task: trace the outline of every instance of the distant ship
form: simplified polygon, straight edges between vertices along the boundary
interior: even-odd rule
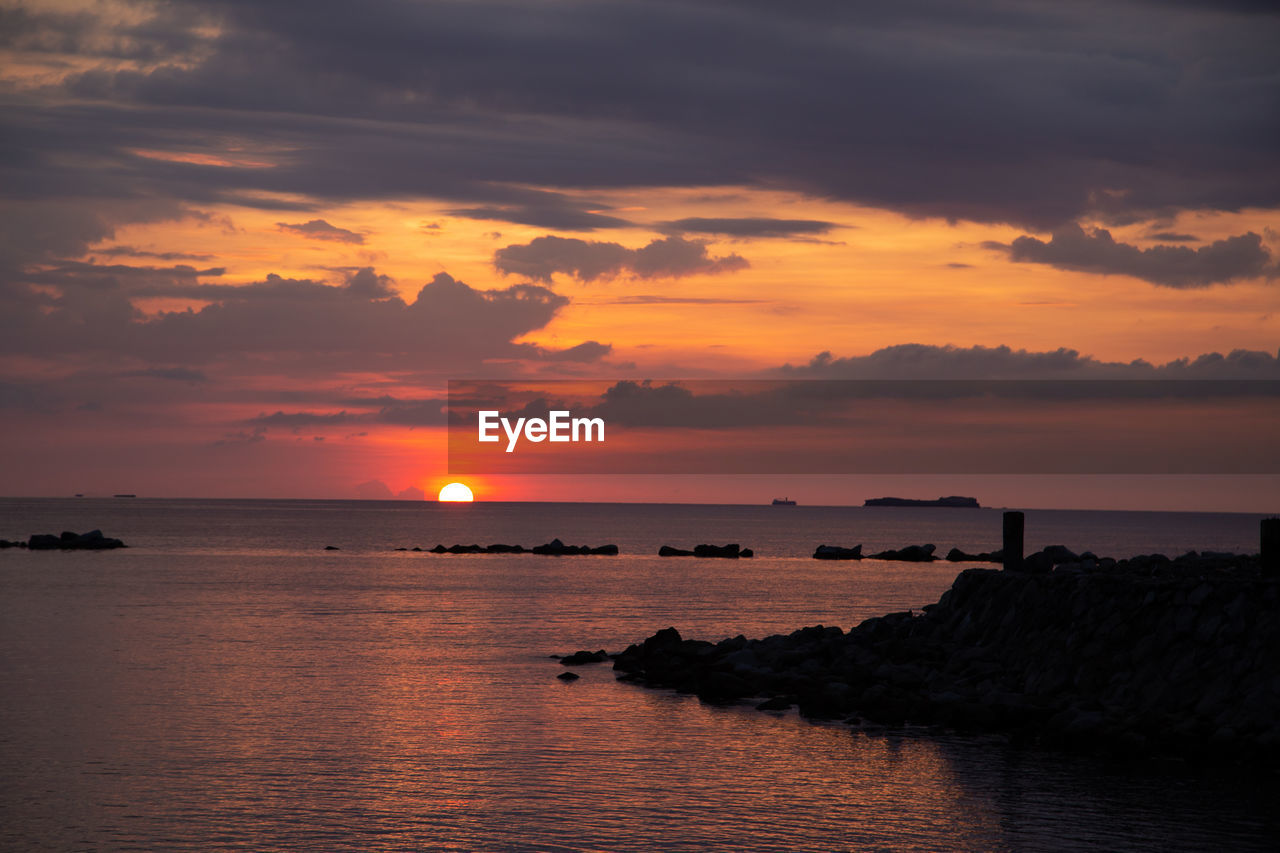
[[[128,493],[119,493],[112,496],[118,498],[137,498],[136,494]]]
[[[786,497],[780,499],[778,498],[773,499],[772,504],[774,506],[797,506],[796,501],[792,500]]]
[[[949,496],[931,500],[907,499],[891,497],[864,500],[864,507],[941,507],[964,508],[981,508],[976,498],[959,496]]]

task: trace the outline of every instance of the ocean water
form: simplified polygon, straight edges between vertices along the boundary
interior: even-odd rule
[[[1275,782],[1163,764],[1124,763],[1011,747],[998,739],[901,732],[871,735],[742,707],[710,707],[691,697],[616,683],[607,664],[577,669],[582,680],[562,684],[552,655],[604,647],[614,652],[670,624],[692,637],[761,636],[819,623],[849,627],[867,617],[936,601],[962,565],[812,561],[816,544],[863,545],[869,550],[926,542],[973,551],[999,547],[999,511],[727,506],[0,499],[0,538],[99,527],[132,547],[102,553],[0,551],[0,847],[13,850],[298,849],[333,850],[1131,850],[1276,849]],[[1258,515],[1028,511],[1028,548],[1057,543],[1112,556],[1189,550],[1257,551]],[[441,556],[391,550],[458,542],[539,544],[557,536],[572,544],[619,544],[619,557]],[[754,560],[661,559],[658,546],[737,541],[756,550]]]

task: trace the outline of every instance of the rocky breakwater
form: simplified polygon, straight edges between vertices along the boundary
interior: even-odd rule
[[[551,542],[527,548],[520,545],[494,544],[483,546],[477,544],[465,545],[456,544],[448,547],[440,544],[429,550],[434,554],[523,554],[527,553],[549,556],[568,556],[595,555],[614,556],[619,553],[618,545],[612,544],[592,547],[584,545],[567,545],[556,537]],[[422,549],[414,548],[416,552]]]
[[[752,558],[754,554],[753,550],[749,548],[742,548],[736,542],[721,546],[710,544],[698,544],[692,550],[682,549],[667,545],[662,545],[657,555],[664,557],[675,557],[690,556],[700,558],[725,558],[729,559]]]
[[[64,530],[60,535],[48,534],[33,534],[25,541],[16,541],[0,540],[0,548],[18,547],[33,550],[103,550],[127,547],[122,540],[105,536],[100,530],[95,529],[82,534]]]
[[[966,569],[935,605],[870,619],[848,631],[819,625],[754,641],[740,636],[715,643],[683,639],[674,628],[665,629],[614,657],[621,679],[677,689],[716,704],[749,700],[762,709],[798,708],[803,715],[865,726],[916,724],[962,731],[1006,732],[1016,740],[1080,750],[1257,762],[1274,768],[1280,752],[1280,579],[1262,577],[1253,558],[1189,555],[1182,558],[1142,557],[1087,571],[1076,563],[1045,573]]]

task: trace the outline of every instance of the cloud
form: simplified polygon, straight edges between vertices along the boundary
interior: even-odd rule
[[[991,347],[976,345],[971,347],[939,346],[910,343],[882,348],[864,356],[835,357],[829,352],[818,353],[807,364],[796,366],[786,364],[770,373],[780,377],[814,379],[943,379],[976,380],[1033,379],[1057,380],[1068,379],[1280,379],[1280,354],[1240,349],[1225,353],[1206,353],[1194,359],[1177,359],[1158,366],[1141,359],[1128,362],[1105,362],[1067,348],[1039,352],[1000,346]]]
[[[1157,240],[1164,242],[1173,242],[1177,243],[1192,242],[1199,242],[1199,238],[1195,235],[1184,233],[1165,231],[1159,231],[1146,234],[1147,239]]]
[[[127,373],[125,376],[157,378],[167,380],[200,384],[210,382],[209,378],[203,371],[182,367],[156,367]]]
[[[215,256],[204,254],[177,252],[160,252],[142,249],[126,245],[118,245],[113,247],[96,248],[92,250],[91,255],[111,257],[120,256],[149,258],[164,261],[188,260],[205,262],[210,260]]]
[[[821,235],[841,226],[836,223],[817,220],[765,218],[761,217],[743,218],[714,218],[691,217],[660,224],[666,230],[724,235],[746,238],[774,238]]]
[[[548,353],[533,344],[515,343],[516,339],[547,324],[569,300],[545,287],[527,283],[494,290],[479,290],[440,272],[408,302],[395,295],[388,278],[362,268],[336,286],[305,279],[287,279],[272,274],[260,282],[243,285],[188,284],[166,278],[161,285],[145,283],[131,289],[120,283],[119,275],[134,276],[132,271],[104,271],[107,286],[67,288],[54,297],[35,290],[16,288],[7,310],[0,315],[0,352],[55,359],[88,353],[134,358],[171,367],[175,361],[191,364],[217,359],[243,360],[271,356],[290,359],[301,370],[404,369],[406,355],[435,371],[472,368],[489,359],[541,359]],[[135,297],[158,295],[180,296],[209,302],[204,307],[145,316],[131,302]],[[76,275],[87,276],[92,270],[76,269]]]
[[[38,79],[10,70],[11,85],[34,95],[11,104],[3,117],[6,151],[0,181],[14,196],[96,204],[99,199],[183,199],[193,204],[238,200],[267,206],[282,193],[329,200],[433,197],[466,214],[548,225],[555,213],[528,200],[531,186],[568,200],[579,193],[627,187],[753,186],[786,189],[923,216],[1008,222],[1046,231],[1089,215],[1131,221],[1175,210],[1274,209],[1280,196],[1275,99],[1277,16],[1243,15],[1214,4],[1021,5],[1014,9],[983,2],[926,0],[888,6],[818,3],[784,9],[765,3],[620,2],[522,7],[495,1],[444,5],[372,0],[355,8],[319,0],[303,28],[288,4],[142,3],[137,14],[11,12],[4,28],[9,41],[58,68]],[[574,227],[608,227],[616,217],[584,210]],[[695,51],[663,41],[674,31]],[[166,152],[167,159],[128,154],[140,150]],[[838,107],[815,92],[841,92]]]
[[[641,279],[675,278],[701,274],[717,274],[736,271],[750,266],[746,259],[736,254],[719,257],[709,256],[706,242],[675,237],[656,239],[640,249],[629,249],[618,243],[544,236],[522,245],[511,245],[495,251],[494,264],[501,273],[550,282],[554,273],[565,273],[586,282],[601,278],[612,278],[627,272]]]
[[[269,415],[263,414],[246,421],[246,425],[265,428],[276,427],[295,429],[312,426],[328,426],[348,423],[356,419],[345,411],[334,413],[296,412],[290,413],[278,411]]]
[[[469,219],[502,221],[544,228],[562,230],[592,231],[601,228],[625,227],[631,224],[627,220],[603,214],[555,194],[549,193],[535,203],[494,205],[465,208],[455,208],[444,211],[449,215]]]
[[[1098,227],[1087,232],[1076,223],[1057,228],[1048,243],[1031,236],[1019,236],[1010,245],[988,242],[983,247],[1005,251],[1012,261],[1045,264],[1060,269],[1107,275],[1116,274],[1131,276],[1159,286],[1180,289],[1198,288],[1276,274],[1271,255],[1258,234],[1251,232],[1223,239],[1197,249],[1180,246],[1159,245],[1146,250],[1129,244],[1116,242],[1109,231]]]
[[[295,224],[280,222],[276,223],[279,230],[300,235],[309,239],[356,244],[364,244],[364,238],[361,234],[345,229],[334,226],[321,219],[314,219],[305,223]]]
[[[608,355],[612,350],[612,344],[603,344],[592,340],[561,350],[543,350],[543,360],[554,362],[579,362],[584,363],[597,361]]]

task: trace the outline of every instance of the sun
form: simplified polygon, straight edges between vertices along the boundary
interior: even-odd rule
[[[439,493],[438,500],[442,502],[472,502],[474,498],[472,491],[467,485],[459,482],[453,482],[442,487]]]

